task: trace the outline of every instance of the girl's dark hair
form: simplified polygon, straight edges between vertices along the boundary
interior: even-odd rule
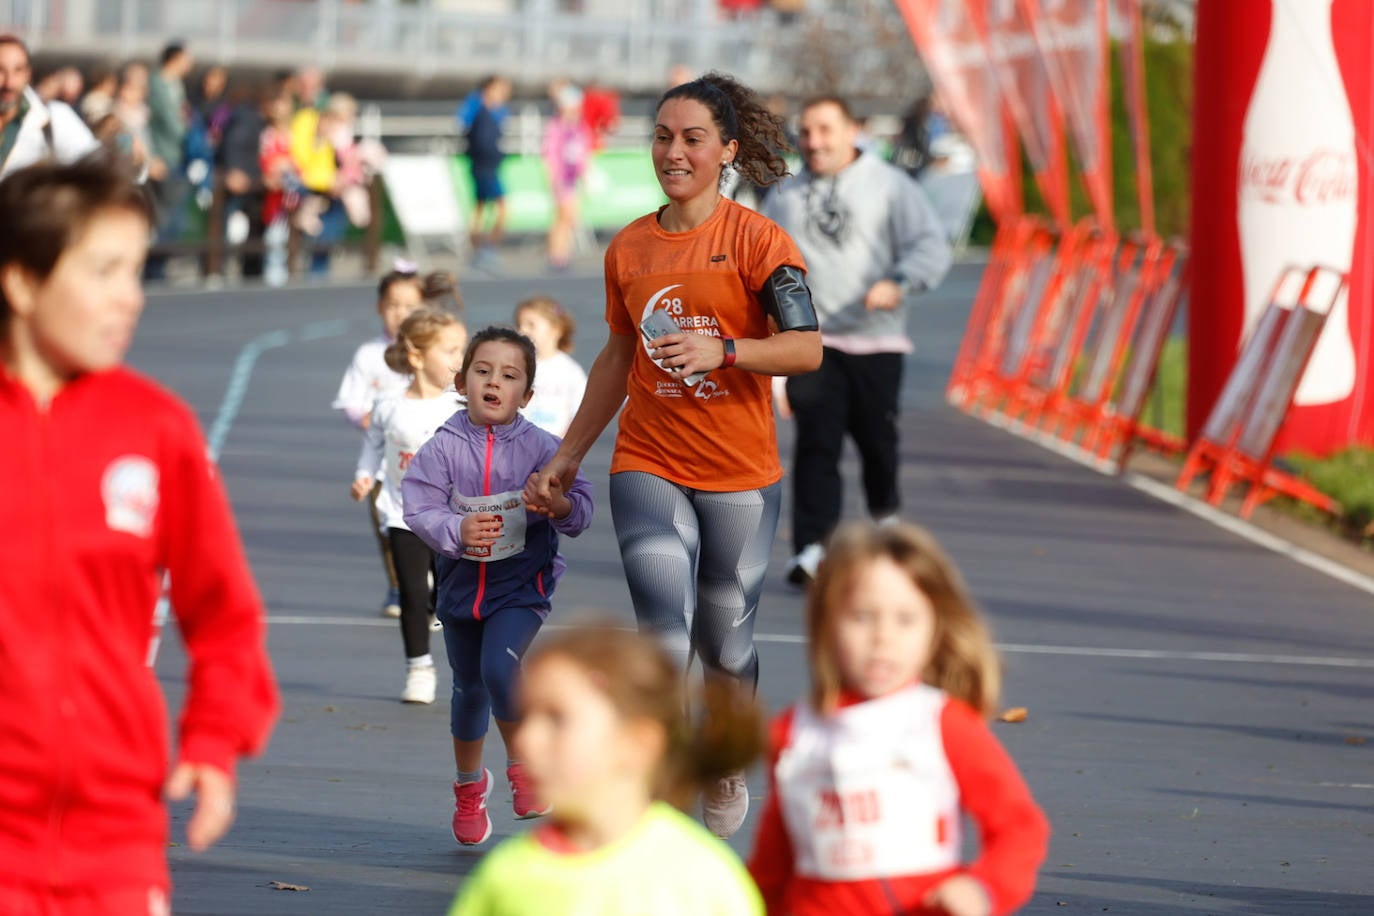
[[[136,182],[134,171],[125,163],[98,151],[68,165],[46,162],[19,169],[0,181],[0,268],[15,264],[40,283],[47,281],[62,254],[76,242],[94,217],[103,211],[120,210],[136,214],[153,226],[152,206],[143,187]],[[0,319],[8,319],[11,307],[0,288]]]
[[[526,392],[531,390],[534,382],[537,359],[535,345],[528,337],[509,327],[489,326],[475,333],[469,341],[460,370],[454,381],[455,387],[461,386],[474,359],[476,351],[482,344],[493,341],[514,344],[522,350],[527,374]]]
[[[530,310],[543,317],[555,327],[558,333],[557,347],[565,353],[572,353],[574,348],[574,339],[576,324],[574,318],[552,297],[540,295],[532,297],[523,301],[516,306],[514,316],[518,324],[522,312]]]
[[[825,555],[807,595],[807,632],[812,675],[811,703],[818,711],[829,712],[836,708],[843,685],[835,650],[835,619],[845,605],[855,576],[877,559],[887,558],[900,567],[934,607],[935,624],[932,644],[921,682],[941,689],[989,717],[996,709],[1000,685],[1000,663],[988,630],[956,566],[926,529],[907,523],[879,525],[868,522],[848,522],[837,529],[828,542]]]
[[[377,298],[379,303],[385,299],[394,285],[404,282],[410,283],[423,290],[422,283],[416,270],[393,269],[382,276],[379,280]]]
[[[770,184],[790,174],[782,154],[791,149],[781,118],[769,110],[761,97],[754,91],[727,75],[715,71],[667,90],[659,101],[656,111],[669,99],[682,98],[698,101],[710,111],[723,143],[737,139],[739,147],[732,166],[756,186]]]
[[[403,375],[412,375],[415,371],[409,360],[411,353],[422,352],[429,348],[444,328],[459,324],[459,319],[446,312],[425,308],[421,308],[407,316],[400,325],[395,339],[384,351],[385,364],[393,371]]]
[[[424,275],[421,284],[422,295],[426,307],[444,309],[462,318],[464,305],[458,279],[452,271],[444,270],[436,270]]]
[[[710,677],[690,716],[683,715],[687,699],[683,676],[671,655],[656,640],[606,621],[564,630],[540,639],[523,664],[527,671],[546,659],[563,658],[585,671],[624,719],[646,719],[662,727],[666,739],[655,777],[655,796],[684,809],[693,802],[697,792],[724,776],[746,768],[762,752],[764,741],[763,713],[749,691],[728,678]]]

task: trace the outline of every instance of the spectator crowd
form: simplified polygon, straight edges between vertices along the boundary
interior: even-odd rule
[[[381,167],[386,152],[379,142],[357,139],[358,104],[351,95],[327,92],[321,72],[312,66],[278,73],[257,83],[232,81],[225,68],[216,64],[198,72],[190,47],[176,41],[167,44],[153,63],[137,60],[85,72],[68,65],[16,89],[30,103],[24,108],[46,111],[49,124],[64,135],[46,141],[54,154],[83,153],[97,144],[131,164],[146,181],[156,205],[156,243],[149,256],[145,277],[159,280],[197,210],[224,220],[220,228],[230,242],[242,245],[241,274],[278,283],[286,278],[286,242],[292,225],[308,242],[312,276],[328,273],[331,247],[341,241],[349,225],[365,227],[372,219],[368,181]],[[5,37],[0,57],[9,55],[28,72],[28,52],[19,40]],[[224,207],[212,209],[219,181]],[[81,126],[68,113],[79,113]]]

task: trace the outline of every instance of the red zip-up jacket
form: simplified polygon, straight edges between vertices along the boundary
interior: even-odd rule
[[[193,414],[177,397],[126,368],[77,377],[42,408],[24,387],[0,369],[0,529],[7,534],[0,556],[0,882],[56,889],[166,884],[167,817],[161,792],[168,769],[168,731],[162,693],[147,659],[164,571],[170,578],[170,596],[189,659],[188,688],[179,726],[179,760],[216,766],[232,775],[237,757],[263,749],[280,704],[266,651],[264,615],[225,496]]]

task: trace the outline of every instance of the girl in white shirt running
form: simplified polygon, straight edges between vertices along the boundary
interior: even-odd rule
[[[379,398],[403,390],[408,383],[408,375],[393,371],[385,362],[385,350],[395,339],[398,328],[407,316],[423,305],[421,282],[412,265],[398,263],[396,268],[384,275],[379,282],[376,307],[382,328],[381,334],[362,343],[357,349],[343,377],[332,407],[340,412],[351,425],[365,432],[370,422],[372,409]],[[387,596],[381,607],[383,616],[398,617],[400,613],[398,589],[394,564],[384,532],[385,528],[377,512],[375,491],[367,500],[373,530],[378,533],[378,546],[388,583]]]
[[[571,315],[553,298],[537,295],[518,304],[514,316],[517,329],[535,343],[537,361],[536,386],[529,403],[521,412],[536,425],[561,438],[565,433],[582,399],[586,384],[586,373],[573,357],[575,322]]]
[[[452,386],[453,375],[461,364],[467,340],[466,328],[456,317],[444,312],[422,308],[405,319],[385,352],[386,364],[397,373],[409,373],[410,383],[403,391],[381,399],[373,406],[350,495],[359,502],[369,497],[380,473],[385,472],[377,499],[379,525],[388,540],[396,568],[400,597],[400,623],[408,670],[401,702],[428,704],[435,700],[436,670],[429,648],[429,614],[432,604],[430,572],[433,558],[430,549],[405,525],[400,484],[414,454],[461,405]]]

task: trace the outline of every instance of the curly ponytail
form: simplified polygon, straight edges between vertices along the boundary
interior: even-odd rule
[[[705,75],[669,89],[661,98],[657,107],[674,98],[684,98],[698,101],[710,111],[723,143],[738,140],[739,148],[732,166],[756,186],[770,184],[788,175],[789,171],[782,154],[792,149],[787,139],[782,119],[768,109],[758,93],[725,74],[713,71]]]

